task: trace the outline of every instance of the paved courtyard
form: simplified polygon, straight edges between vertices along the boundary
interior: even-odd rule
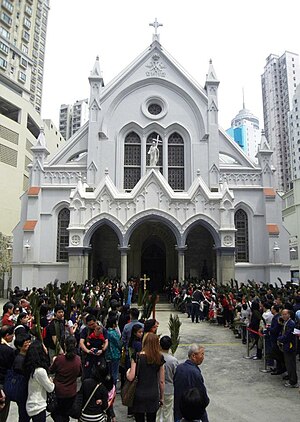
[[[180,313],[179,316],[182,323],[180,345],[175,355],[180,362],[186,359],[188,345],[195,342],[205,345],[205,359],[201,367],[210,399],[210,403],[207,410],[210,422],[261,422],[268,420],[273,422],[294,421],[299,417],[300,403],[299,389],[289,389],[284,387],[281,376],[272,376],[268,373],[259,372],[263,365],[262,361],[245,360],[246,348],[239,340],[235,339],[231,330],[205,322],[194,324],[185,315]],[[156,317],[160,323],[158,332],[163,335],[169,334],[168,327],[169,313],[174,311],[165,304],[157,313]],[[126,410],[120,402],[120,396],[117,396],[115,408],[118,422],[126,421]],[[9,419],[9,422],[17,422],[17,412],[16,407],[13,403]],[[298,361],[298,375],[300,380],[300,365]],[[0,300],[1,308],[5,300]],[[46,421],[53,421],[49,416]]]

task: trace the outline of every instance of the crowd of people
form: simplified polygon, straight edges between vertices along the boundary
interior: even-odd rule
[[[214,323],[220,324],[233,329],[236,337],[241,339],[244,344],[249,343],[251,349],[256,348],[256,352],[252,357],[255,361],[263,358],[263,348],[266,361],[272,375],[282,375],[285,382],[285,387],[292,388],[298,388],[297,365],[297,354],[300,362],[300,290],[299,285],[291,283],[277,285],[262,285],[250,282],[248,286],[244,284],[238,285],[233,283],[229,286],[219,286],[212,280],[207,282],[187,283],[179,285],[175,280],[169,290],[169,300],[174,303],[175,307],[186,313],[193,323],[198,323],[205,320]]]
[[[131,305],[138,297],[133,280],[126,287],[112,281],[104,283],[87,282],[81,286],[69,286],[67,290],[60,288],[56,284],[49,289],[34,289],[26,292],[16,288],[11,294],[10,300],[4,305],[0,334],[0,422],[9,420],[10,400],[17,402],[19,422],[45,422],[47,414],[47,396],[54,391],[59,405],[50,413],[55,422],[66,422],[70,420],[78,388],[83,398],[83,410],[79,420],[83,422],[116,421],[114,402],[116,395],[128,381],[138,380],[133,405],[127,409],[127,417],[137,421],[162,422],[194,421],[207,422],[208,416],[206,410],[209,400],[199,366],[204,358],[204,348],[195,343],[189,347],[187,360],[180,364],[170,352],[172,341],[169,336],[158,337],[157,332],[159,324],[155,318],[141,319],[139,309]],[[232,328],[236,336],[244,343],[251,340],[251,347],[257,348],[253,359],[261,359],[263,354],[262,337],[265,341],[265,352],[273,375],[285,376],[285,387],[298,388],[296,361],[300,343],[295,333],[300,321],[300,288],[290,283],[281,286],[250,284],[217,285],[216,280],[178,283],[174,281],[167,286],[166,291],[169,300],[178,309],[186,313],[194,324],[206,321]],[[11,399],[6,384],[13,373],[24,391],[16,398]]]

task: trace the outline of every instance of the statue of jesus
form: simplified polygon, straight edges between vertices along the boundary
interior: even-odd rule
[[[148,153],[150,156],[150,166],[152,167],[157,165],[159,158],[159,150],[158,148],[159,136],[157,136],[157,139],[153,139],[153,141],[151,146],[149,149]]]

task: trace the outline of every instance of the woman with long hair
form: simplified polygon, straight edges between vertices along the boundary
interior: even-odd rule
[[[43,345],[39,340],[36,340],[30,344],[25,358],[24,367],[29,378],[28,387],[28,395],[26,403],[26,409],[28,414],[32,419],[33,422],[46,422],[47,391],[49,393],[53,391],[55,386],[48,374],[48,364],[49,360]]]
[[[69,411],[71,408],[76,395],[77,387],[77,378],[82,375],[82,367],[80,358],[76,352],[76,339],[70,336],[65,339],[65,353],[57,356],[54,360],[50,368],[50,373],[55,375],[54,381],[55,387],[55,391],[58,403],[57,410],[51,414],[52,417],[55,422],[69,422]]]
[[[132,409],[135,417],[136,422],[144,422],[146,417],[147,422],[155,422],[157,410],[163,405],[164,395],[164,386],[165,382],[164,369],[164,359],[160,349],[159,338],[156,334],[149,332],[144,336],[142,346],[142,351],[138,354],[133,355],[131,361],[131,366],[127,372],[127,379],[132,382],[137,372],[138,381],[137,385]]]
[[[83,406],[86,406],[83,411],[80,418],[80,422],[103,422],[107,420],[106,411],[108,407],[108,390],[113,387],[113,381],[110,377],[111,382],[108,388],[106,382],[106,378],[108,375],[108,370],[105,362],[101,361],[99,365],[94,367],[91,373],[91,378],[85,378],[82,383],[81,390],[83,397]]]
[[[16,326],[14,331],[15,337],[18,337],[20,335],[28,334],[30,330],[28,323],[29,321],[29,317],[27,312],[20,312],[20,313],[17,319]]]
[[[134,324],[132,328],[131,334],[128,345],[129,356],[131,360],[133,355],[141,352],[142,348],[142,340],[144,331],[143,326],[142,328],[140,324]]]

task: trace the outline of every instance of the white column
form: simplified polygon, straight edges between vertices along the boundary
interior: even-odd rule
[[[118,248],[121,254],[121,283],[127,285],[127,258],[128,252],[130,248],[126,246],[122,247],[119,246]]]
[[[185,262],[184,258],[185,258],[184,254],[187,248],[186,244],[185,246],[176,246],[176,250],[178,251],[178,282],[180,282],[184,281],[185,277]]]

